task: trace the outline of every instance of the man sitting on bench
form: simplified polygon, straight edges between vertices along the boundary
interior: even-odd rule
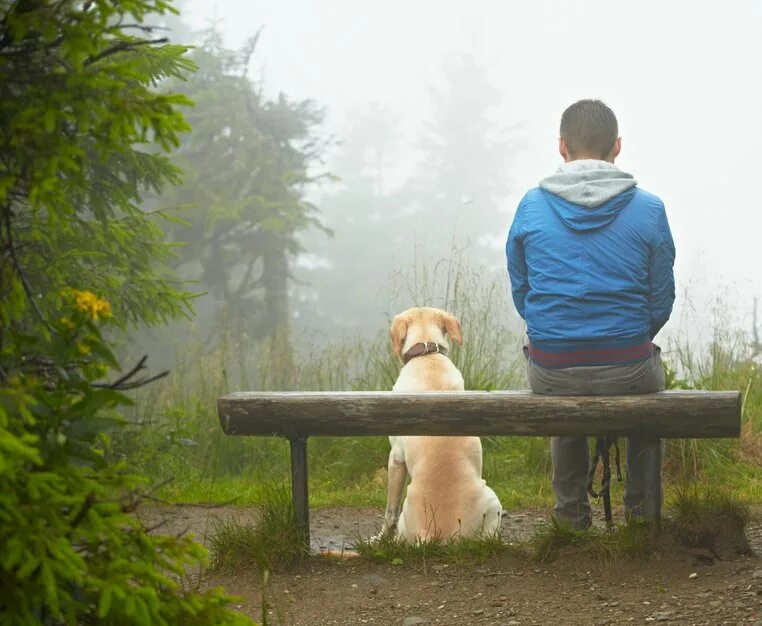
[[[506,251],[514,304],[527,325],[529,344],[525,349],[530,387],[534,393],[556,395],[611,395],[648,393],[663,390],[665,383],[659,348],[651,342],[670,316],[674,300],[674,246],[662,201],[638,187],[634,177],[613,165],[621,147],[616,117],[610,108],[598,100],[580,100],[566,109],[561,117],[559,147],[564,164],[521,199],[508,236]],[[586,437],[552,437],[551,446],[556,516],[576,529],[586,529],[592,522],[587,490],[590,449]],[[642,516],[647,462],[660,458],[658,441],[641,441],[629,437],[626,457],[627,471],[624,501],[627,516]]]

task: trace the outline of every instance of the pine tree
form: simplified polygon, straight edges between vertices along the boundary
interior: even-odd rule
[[[180,251],[179,261],[188,277],[200,277],[202,286],[226,306],[231,319],[243,320],[245,330],[255,337],[272,337],[288,326],[290,314],[289,299],[292,259],[301,249],[296,234],[310,226],[320,226],[316,207],[305,199],[305,188],[323,176],[312,171],[319,162],[324,145],[315,133],[323,113],[310,101],[293,102],[282,94],[269,100],[247,74],[258,37],[238,52],[224,48],[218,33],[210,31],[192,57],[200,69],[184,89],[196,103],[188,117],[194,130],[182,144],[177,160],[185,172],[185,183],[161,197],[160,203],[190,206],[184,213],[185,223],[173,226],[172,237],[189,244]]]
[[[453,248],[469,244],[479,258],[479,238],[502,230],[507,219],[500,217],[500,203],[507,190],[509,175],[508,168],[511,144],[505,139],[506,129],[491,114],[502,98],[502,94],[490,83],[486,67],[479,64],[473,55],[452,55],[445,60],[442,85],[431,89],[434,111],[421,140],[423,154],[421,174],[411,181],[409,192],[422,208],[415,226],[419,240],[434,259],[446,258],[453,253]]]

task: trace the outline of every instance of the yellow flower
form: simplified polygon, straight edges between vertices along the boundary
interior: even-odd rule
[[[74,330],[75,326],[74,325],[68,317],[61,317],[60,320],[61,325],[65,327],[66,329],[70,331]]]
[[[76,345],[79,352],[82,356],[89,354],[91,350],[90,346],[80,342],[79,341]]]
[[[87,314],[94,320],[98,320],[99,316],[107,320],[111,315],[110,304],[104,299],[97,296],[93,293],[89,291],[72,290],[71,293],[75,297],[77,309]]]

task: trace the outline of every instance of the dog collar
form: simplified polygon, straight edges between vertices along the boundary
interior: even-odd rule
[[[411,359],[428,354],[440,353],[446,356],[448,351],[446,347],[435,342],[421,342],[413,345],[403,356],[403,364],[407,364]]]

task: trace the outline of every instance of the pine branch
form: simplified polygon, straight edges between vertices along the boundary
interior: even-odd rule
[[[120,30],[127,29],[136,29],[140,30],[145,33],[151,34],[157,31],[170,31],[170,28],[162,26],[149,25],[145,25],[136,23],[132,23],[128,24],[120,24],[119,27]]]
[[[169,39],[165,37],[157,39],[149,40],[143,40],[128,42],[120,42],[96,55],[87,59],[84,63],[85,66],[89,66],[107,57],[120,52],[129,51],[141,46],[147,46],[168,43]]]

